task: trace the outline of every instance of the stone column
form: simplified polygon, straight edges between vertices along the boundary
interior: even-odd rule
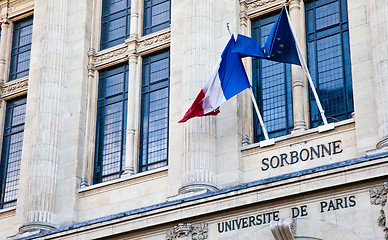
[[[133,37],[138,37],[139,35],[138,25],[139,23],[139,0],[131,0],[131,10],[130,27],[130,38]]]
[[[88,64],[88,90],[86,122],[85,134],[84,138],[85,144],[85,149],[83,157],[83,175],[81,180],[80,187],[86,187],[90,185],[93,181],[93,171],[95,151],[95,137],[97,114],[98,83],[98,72],[95,68],[94,65],[96,53],[99,48],[100,39],[100,35],[102,7],[102,1],[93,1],[92,27],[91,30],[91,45],[88,52],[89,61]]]
[[[5,68],[6,58],[7,44],[8,40],[9,24],[8,19],[4,19],[1,25],[1,32],[0,51],[0,85],[3,85],[5,82]]]
[[[306,130],[305,112],[306,90],[306,80],[304,75],[303,70],[300,66],[292,64],[291,67],[292,75],[293,111],[294,131],[302,130]],[[297,40],[298,40],[303,52],[302,54],[305,55],[306,49],[304,42],[305,41],[301,42],[305,37],[303,33],[304,25],[302,21],[301,22],[302,17],[301,6],[300,0],[291,0],[289,5],[290,19],[296,35]]]
[[[95,69],[94,64],[96,52],[95,48],[90,48],[88,52],[89,61],[88,64],[88,94],[87,109],[86,120],[85,139],[85,146],[83,166],[82,173],[83,175],[80,184],[80,188],[89,186],[92,181],[93,175],[92,171],[93,167],[94,160],[95,140],[96,119],[97,103],[97,91],[98,86],[96,76],[97,71]]]
[[[136,92],[136,74],[138,55],[134,53],[129,55],[129,73],[128,96],[127,119],[126,142],[126,151],[124,171],[124,175],[129,174],[131,175],[135,173],[135,159],[137,159],[135,155],[135,120],[137,116],[135,108],[136,100],[137,95]]]
[[[239,102],[240,106],[238,110],[243,112],[240,114],[242,117],[242,137],[241,142],[242,146],[250,144],[253,140],[253,116],[252,101],[248,90],[240,93],[236,96],[239,98]],[[246,1],[240,0],[240,31],[242,35],[249,36],[251,35],[248,24],[247,6]],[[251,58],[244,58],[242,60],[247,73],[250,79],[252,79],[252,62]],[[252,86],[252,81],[251,84]]]
[[[35,0],[31,58],[29,81],[29,93],[27,97],[27,110],[22,161],[26,161],[28,170],[24,169],[24,173],[28,172],[28,177],[24,183],[27,187],[24,202],[24,222],[18,231],[22,232],[38,232],[50,230],[56,227],[54,215],[57,177],[57,168],[59,160],[59,142],[62,126],[61,122],[63,99],[63,83],[65,79],[65,56],[67,1],[57,1]]]
[[[203,86],[217,61],[214,51],[215,47],[214,40],[214,7],[212,1],[206,0],[186,0],[185,19],[185,36],[187,36],[183,59],[185,67],[184,72],[184,96],[183,113],[188,109]],[[216,142],[215,137],[216,133],[215,129],[216,125],[214,116],[208,116],[206,117],[194,118],[184,123],[184,139],[183,143],[184,149],[184,174],[184,185],[180,188],[179,193],[184,193],[217,189],[215,183],[215,166]]]
[[[388,48],[387,44],[388,40],[388,7],[385,0],[371,0],[368,1],[370,9],[370,16],[372,47],[372,54],[374,70],[374,75],[376,90],[377,115],[379,140],[376,146],[379,149],[388,147],[388,76]]]

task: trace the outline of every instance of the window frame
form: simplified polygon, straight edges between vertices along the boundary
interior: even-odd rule
[[[101,183],[103,182],[112,180],[118,178],[123,174],[126,154],[125,150],[126,138],[126,129],[128,97],[128,89],[129,65],[124,63],[107,68],[99,72],[98,88],[97,111],[95,141],[94,167],[93,170],[93,184]],[[103,115],[102,111],[104,111],[105,107],[122,102],[122,118],[121,123],[120,156],[119,162],[119,170],[105,175],[102,174],[104,170],[103,166],[104,160],[102,158],[104,143],[103,139],[101,143],[101,138],[105,137],[105,129],[106,115]],[[123,81],[123,91],[114,95],[105,97],[103,96],[106,86],[103,82],[106,78],[123,73],[124,78]],[[112,71],[113,74],[108,74],[108,71]]]
[[[139,141],[139,153],[138,168],[138,172],[145,172],[156,168],[150,168],[151,165],[164,164],[163,166],[155,167],[157,168],[169,165],[168,164],[169,150],[169,117],[170,83],[170,50],[168,49],[163,51],[157,52],[147,56],[143,57],[142,66],[142,75],[141,98],[140,134]],[[145,112],[146,112],[145,108],[147,107],[147,111],[150,107],[150,104],[146,105],[145,99],[149,94],[167,88],[167,114],[166,121],[167,123],[165,128],[166,130],[166,158],[162,160],[154,162],[150,165],[148,156],[149,144],[149,131],[147,130],[147,144],[146,152],[147,150],[146,163],[144,164],[142,163],[143,159],[144,144],[143,140],[144,138],[144,130],[145,124],[149,127],[149,122],[145,123]],[[146,66],[158,61],[162,60],[168,58],[168,77],[156,82],[152,83],[147,82],[148,77],[147,77],[150,73],[145,70]],[[157,58],[155,60],[151,58]]]
[[[284,94],[281,95],[284,102],[285,112],[285,117],[286,119],[284,128],[280,128],[272,131],[267,128],[269,137],[272,138],[290,134],[293,129],[293,109],[292,86],[291,64],[282,63],[274,63],[273,65],[282,66],[283,70],[283,78],[282,85],[284,85]],[[263,61],[270,61],[257,58],[252,58],[252,86],[261,115],[262,114],[264,122],[268,128],[268,117],[265,113],[264,105],[262,80],[262,67]],[[268,14],[260,16],[260,17],[252,20],[251,23],[252,38],[259,42],[263,48],[264,43],[258,41],[258,39],[261,34],[261,29],[264,25],[268,25],[272,26],[276,19],[280,11],[275,11]],[[254,142],[258,142],[264,139],[264,135],[260,124],[259,123],[256,112],[253,112],[253,122]]]
[[[313,0],[305,2],[305,12],[304,12],[306,24],[305,28],[306,30],[306,44],[307,62],[317,92],[329,123],[345,120],[351,118],[354,110],[352,79],[350,51],[348,14],[347,1],[345,0]],[[344,111],[331,116],[327,107],[325,109],[325,101],[331,100],[323,98],[320,84],[326,82],[320,81],[319,74],[317,51],[317,42],[325,38],[331,37],[339,34],[340,39],[342,74],[342,82],[343,86],[341,91],[344,92],[341,103],[339,104],[344,105]],[[314,23],[311,24],[308,11],[315,11],[316,8],[325,6],[337,2],[339,9],[339,21],[338,26],[327,26],[317,31],[315,12],[313,12]],[[321,117],[314,98],[310,89],[309,90],[309,119],[311,128],[313,128],[323,124]],[[314,53],[309,52],[309,44],[314,44]],[[314,57],[313,67],[311,67],[312,61],[310,55],[311,53]],[[313,28],[313,33],[308,29]],[[336,28],[338,30],[330,30]],[[325,34],[324,32],[329,32]]]
[[[3,135],[1,149],[0,170],[2,178],[0,180],[0,209],[11,207],[16,205],[18,193],[18,189],[20,176],[20,170],[23,145],[24,137],[24,131],[26,110],[27,98],[24,94],[24,96],[18,97],[12,99],[7,101],[6,106]],[[7,192],[15,192],[13,199],[6,201],[4,199],[9,182],[7,181],[9,172],[8,172],[10,165],[10,157],[11,153],[21,152],[16,160],[11,163],[16,163],[17,170],[12,172],[17,172],[19,173],[11,176],[11,180],[16,183],[16,188]],[[22,123],[13,126],[13,122],[15,119],[14,113],[16,108],[20,107],[24,105],[23,119]],[[10,151],[12,143],[12,137],[16,136],[21,133],[23,134],[20,147],[17,151]]]

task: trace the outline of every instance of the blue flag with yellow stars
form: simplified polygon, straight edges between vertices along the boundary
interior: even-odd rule
[[[293,34],[291,30],[286,11],[285,6],[283,6],[282,10],[277,19],[268,37],[262,52],[267,56],[268,60],[299,65],[301,65],[298,55],[296,44]]]

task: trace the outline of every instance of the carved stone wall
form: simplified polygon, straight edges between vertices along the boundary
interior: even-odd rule
[[[208,239],[208,224],[206,223],[192,224],[188,223],[186,224],[180,223],[171,230],[168,231],[166,236],[166,240],[182,239],[189,240],[201,240]]]
[[[375,205],[381,206],[380,212],[380,216],[378,217],[377,222],[378,226],[382,228],[385,234],[385,239],[388,240],[388,225],[386,219],[386,213],[388,213],[388,207],[387,203],[388,195],[388,182],[385,182],[384,185],[380,186],[370,189],[370,193],[371,203]]]

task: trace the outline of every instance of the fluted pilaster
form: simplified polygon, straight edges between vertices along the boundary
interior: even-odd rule
[[[57,168],[59,160],[59,143],[61,128],[62,128],[61,121],[63,98],[63,83],[65,79],[65,73],[64,69],[65,61],[65,49],[66,23],[67,1],[54,1],[36,0],[34,13],[33,42],[31,56],[31,60],[29,84],[32,89],[28,96],[26,129],[30,135],[26,144],[31,151],[23,156],[29,163],[28,189],[29,193],[26,198],[25,206],[24,223],[20,229],[21,232],[38,231],[45,231],[55,227],[54,211],[55,203],[55,194],[57,175]]]
[[[377,144],[376,148],[384,148],[388,147],[388,76],[388,48],[387,44],[388,40],[388,7],[385,0],[369,0],[371,23],[372,55],[374,68],[374,76],[375,82],[377,110],[378,132],[380,140]]]
[[[185,13],[185,28],[187,39],[184,58],[185,64],[185,74],[184,78],[185,82],[184,90],[185,102],[184,107],[186,111],[191,104],[206,81],[216,61],[214,50],[214,25],[213,4],[211,0],[186,0],[187,5]],[[202,117],[191,119],[184,124],[184,185],[178,192],[182,193],[216,189],[215,184],[215,151],[216,147],[215,134],[215,117]]]

